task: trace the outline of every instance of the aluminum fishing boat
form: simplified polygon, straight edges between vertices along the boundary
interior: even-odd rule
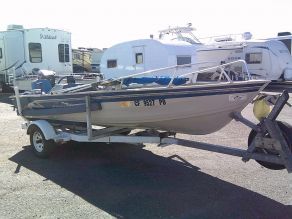
[[[86,110],[89,106],[93,125],[108,127],[116,127],[152,129],[162,130],[183,133],[201,135],[211,133],[220,129],[229,123],[232,119],[232,113],[241,112],[267,85],[270,82],[266,80],[250,80],[232,81],[223,66],[218,67],[221,71],[218,81],[201,82],[196,80],[198,74],[203,73],[209,69],[198,72],[193,72],[183,75],[179,78],[170,78],[165,85],[139,86],[136,79],[133,84],[129,80],[137,76],[142,80],[141,76],[150,72],[153,76],[153,72],[172,68],[176,70],[178,66],[155,70],[117,79],[112,81],[104,81],[93,84],[94,91],[83,91],[77,88],[67,90],[53,91],[49,94],[42,94],[22,95],[18,98],[19,104],[18,112],[27,120],[37,120],[41,119],[58,123],[86,123]],[[187,79],[185,84],[175,83],[179,79]]]

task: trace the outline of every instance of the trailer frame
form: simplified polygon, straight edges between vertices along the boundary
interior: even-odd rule
[[[255,124],[242,116],[241,113],[234,113],[230,116],[234,119],[249,127],[253,130],[257,132],[256,136],[248,147],[248,149],[241,149],[230,146],[226,146],[182,139],[176,137],[175,133],[171,132],[162,132],[148,129],[142,130],[135,130],[131,135],[124,135],[135,129],[124,127],[97,127],[92,125],[91,112],[91,105],[90,96],[85,96],[86,108],[86,123],[82,126],[74,124],[67,124],[60,122],[55,122],[44,120],[28,121],[22,125],[22,128],[27,129],[27,133],[33,138],[34,130],[42,131],[39,136],[43,136],[42,142],[52,141],[56,144],[61,144],[69,141],[84,142],[117,143],[143,144],[148,143],[156,144],[161,147],[175,144],[176,145],[204,150],[224,154],[241,157],[245,163],[251,159],[258,161],[268,162],[274,164],[283,165],[290,174],[292,171],[292,145],[288,145],[289,142],[285,139],[276,119],[289,98],[288,92],[284,91],[279,97],[269,115],[258,124]],[[277,154],[261,153],[257,152],[256,148],[262,148],[268,150],[276,150]],[[46,158],[49,154],[36,154]],[[21,116],[21,109],[19,109],[19,113]],[[35,149],[36,145],[31,144]],[[269,137],[264,136],[268,133]],[[36,149],[42,149],[42,147]]]

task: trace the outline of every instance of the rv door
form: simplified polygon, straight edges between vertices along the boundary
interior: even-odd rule
[[[5,49],[4,47],[4,43],[3,39],[0,39],[0,81],[6,81],[5,77],[6,75],[4,70],[6,67],[5,52],[4,54]]]
[[[134,58],[133,62],[134,62],[133,66],[135,70],[136,74],[137,73],[145,71],[145,47],[143,46],[134,46],[133,49],[133,60]]]
[[[247,64],[250,73],[253,78],[263,78],[268,79],[270,71],[271,71],[270,52],[268,48],[264,47],[256,46],[252,46],[254,47],[247,47],[245,50],[245,60]]]
[[[4,46],[4,42],[1,38],[0,41],[0,70],[1,72],[4,68],[5,70],[5,61]]]

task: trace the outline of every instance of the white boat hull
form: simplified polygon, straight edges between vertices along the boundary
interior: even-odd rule
[[[81,101],[85,101],[85,96],[90,95],[92,104],[100,103],[100,108],[91,111],[92,124],[102,126],[113,126],[133,128],[148,128],[192,134],[201,135],[214,132],[222,128],[232,120],[231,114],[235,112],[239,112],[268,84],[264,81],[255,81],[253,82],[242,82],[231,85],[226,83],[221,86],[200,85],[198,90],[191,89],[196,87],[194,85],[187,89],[183,86],[179,89],[173,88],[164,88],[159,90],[155,89],[155,95],[151,89],[144,89],[144,93],[141,93],[142,88],[139,91],[131,90],[128,95],[127,91],[109,96],[96,97],[94,92],[77,94],[76,98],[82,97]],[[63,121],[86,122],[86,112],[81,110],[80,112],[48,114],[44,110],[42,115],[32,114],[23,115],[28,119],[41,119]],[[51,100],[59,103],[66,100],[65,96],[54,95],[62,100]],[[39,97],[34,103],[38,108],[42,101],[46,101]],[[103,91],[98,93],[103,96]],[[68,94],[67,97],[73,97]]]
[[[229,100],[230,95],[220,95],[205,97],[193,97],[181,99],[174,99],[166,100],[166,105],[159,105],[159,101],[155,102],[156,106],[135,106],[134,101],[127,101],[111,103],[106,103],[102,104],[102,110],[92,112],[92,124],[106,126],[114,126],[140,128],[151,128],[199,135],[211,133],[220,129],[229,123],[232,119],[230,115],[233,112],[239,112],[252,100],[256,93],[250,93],[246,94],[239,94],[243,99],[232,101]],[[60,119],[68,121],[73,121],[84,122],[86,118],[85,112],[60,116],[48,117],[50,119]],[[237,94],[230,94],[233,96]]]

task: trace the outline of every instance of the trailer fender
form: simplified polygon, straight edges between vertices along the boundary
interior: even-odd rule
[[[48,122],[44,120],[38,120],[30,123],[27,129],[27,134],[30,134],[34,127],[38,127],[42,132],[43,133],[46,140],[55,139],[57,134],[56,134],[55,130],[52,125]]]

